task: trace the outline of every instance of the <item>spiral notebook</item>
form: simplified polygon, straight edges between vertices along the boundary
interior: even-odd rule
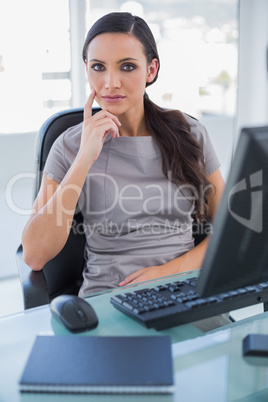
[[[99,337],[75,335],[71,336],[37,336],[27,362],[19,384],[20,392],[82,393],[170,393],[174,392],[171,346],[171,340],[169,336],[128,336],[124,337],[116,336]]]

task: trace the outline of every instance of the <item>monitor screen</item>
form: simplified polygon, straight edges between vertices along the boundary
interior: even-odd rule
[[[227,182],[213,225],[213,230],[199,276],[196,290],[202,296],[209,296],[251,285],[264,281],[268,281],[268,125],[267,127],[249,128],[242,129],[240,135]]]

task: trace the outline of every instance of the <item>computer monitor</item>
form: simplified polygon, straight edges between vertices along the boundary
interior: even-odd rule
[[[205,297],[236,289],[268,280],[268,125],[267,127],[247,128],[242,129],[238,142],[224,193],[217,212],[213,226],[213,230],[198,280],[196,290],[200,295]]]

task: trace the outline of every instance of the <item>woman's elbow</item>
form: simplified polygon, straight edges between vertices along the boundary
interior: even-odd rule
[[[27,250],[28,249],[23,248],[23,261],[34,271],[40,271],[43,267],[45,265],[44,262],[41,261],[39,257],[37,257],[35,253],[32,253]]]

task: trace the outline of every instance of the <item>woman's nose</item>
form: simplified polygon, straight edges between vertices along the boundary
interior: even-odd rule
[[[120,88],[121,85],[120,80],[117,73],[113,72],[109,72],[111,73],[107,73],[106,84],[105,83],[105,88],[111,90],[118,88]]]

